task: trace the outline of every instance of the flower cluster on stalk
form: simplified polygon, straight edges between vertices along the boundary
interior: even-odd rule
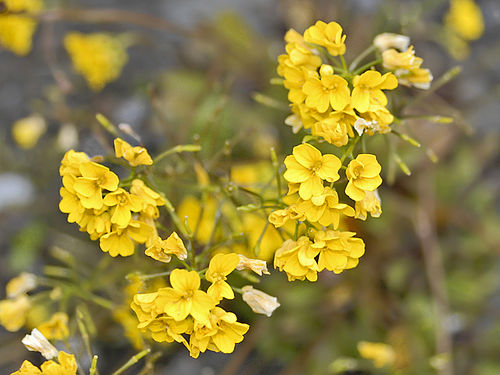
[[[306,133],[303,143],[294,147],[291,154],[284,159],[286,169],[283,175],[288,184],[288,192],[282,200],[286,207],[276,210],[269,215],[269,221],[278,229],[290,221],[296,222],[295,235],[285,241],[275,254],[274,266],[287,274],[289,280],[317,280],[317,273],[325,269],[337,273],[356,267],[365,250],[363,239],[354,237],[356,233],[342,230],[343,217],[350,217],[365,220],[369,214],[373,217],[379,217],[382,211],[378,188],[382,184],[381,167],[376,156],[366,151],[366,137],[391,132],[394,119],[386,92],[403,85],[424,89],[429,88],[432,76],[429,70],[421,67],[423,60],[417,56],[407,37],[394,34],[382,34],[376,37],[372,46],[348,67],[344,59],[346,38],[339,23],[318,21],[301,35],[292,29],[285,34],[286,54],[279,56],[278,72],[288,93],[292,114],[285,121],[296,133],[303,129]],[[357,67],[370,53],[375,54],[377,59],[361,67]]]

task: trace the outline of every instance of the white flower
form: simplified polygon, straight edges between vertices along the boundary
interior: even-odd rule
[[[366,129],[372,131],[369,133],[373,133],[381,130],[380,126],[379,126],[377,121],[366,121],[366,120],[362,118],[358,118],[354,124],[354,127],[360,137]]]
[[[274,310],[280,306],[280,304],[277,300],[277,298],[269,295],[259,290],[255,289],[251,286],[244,286],[242,289],[243,293],[242,298],[250,307],[255,313],[263,314],[269,317],[271,316]]]
[[[58,351],[43,335],[40,331],[35,328],[32,330],[31,335],[27,335],[22,339],[22,343],[25,345],[28,350],[33,351],[38,351],[48,360],[58,356]]]
[[[373,43],[378,50],[382,51],[386,50],[390,48],[395,48],[405,52],[408,48],[410,43],[410,38],[407,36],[391,33],[384,33],[377,35],[374,39]]]
[[[246,269],[246,270],[250,270],[256,273],[260,276],[262,276],[262,274],[270,274],[267,268],[267,264],[264,260],[254,259],[247,258],[246,256],[239,254],[238,255],[240,259],[240,260],[236,268],[236,269],[240,271]]]

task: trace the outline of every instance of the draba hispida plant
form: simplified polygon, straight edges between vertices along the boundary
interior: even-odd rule
[[[382,205],[378,190],[382,183],[381,168],[376,155],[369,152],[369,139],[374,136],[399,137],[414,145],[419,143],[397,129],[404,119],[396,117],[403,109],[391,107],[391,96],[406,95],[398,86],[408,86],[418,90],[430,89],[432,77],[406,36],[386,33],[377,36],[368,48],[348,64],[345,60],[346,38],[339,23],[318,21],[301,35],[292,29],[285,34],[286,53],[279,57],[278,73],[283,79],[273,79],[287,88],[292,114],[284,121],[296,133],[302,132],[303,139],[284,160],[284,169],[273,149],[270,182],[253,190],[225,177],[210,173],[199,158],[200,144],[179,145],[152,158],[146,148],[132,145],[118,136],[118,129],[102,116],[97,116],[102,125],[114,134],[114,155],[105,158],[71,150],[65,154],[60,167],[62,180],[60,210],[68,215],[67,220],[74,223],[112,257],[142,256],[154,259],[162,268],[161,272],[146,275],[139,269],[128,278],[134,282],[127,289],[128,300],[121,306],[115,306],[98,295],[80,292],[79,297],[86,298],[113,311],[116,319],[126,326],[129,338],[136,348],[146,348],[122,367],[119,374],[148,353],[152,342],[144,343],[149,338],[160,343],[176,342],[184,345],[195,358],[207,350],[231,353],[249,329],[249,325],[238,321],[237,315],[220,307],[223,299],[235,299],[235,292],[257,313],[270,316],[279,305],[276,298],[241,282],[259,282],[259,277],[269,273],[266,260],[274,257],[274,267],[286,273],[289,281],[302,280],[316,281],[323,270],[339,273],[356,267],[365,250],[365,243],[353,232],[345,230],[345,217],[363,220],[382,215]],[[74,355],[56,350],[48,340],[67,340],[69,315],[64,311],[57,311],[23,340],[28,349],[40,351],[47,360],[39,369],[26,360],[16,374],[76,374],[78,366]],[[184,218],[155,183],[155,168],[165,157],[184,152],[195,153],[193,169],[204,200],[202,209],[186,194]],[[27,316],[37,296],[28,294],[39,285],[51,286],[50,298],[57,301],[62,291],[58,284],[31,274],[22,274],[7,285],[7,299],[0,302],[0,323],[12,332],[25,326]],[[77,319],[82,337],[89,338],[81,324],[83,314],[80,310]],[[128,175],[120,179],[112,166],[127,170]],[[94,355],[90,374],[96,374],[97,359]],[[398,158],[397,162],[405,172],[407,166]],[[260,253],[266,246],[272,253]],[[63,289],[67,296],[75,289]],[[129,306],[136,316],[129,318]],[[269,193],[269,187],[275,187],[277,191]],[[289,191],[282,189],[285,180]],[[196,215],[188,210],[198,208]],[[208,217],[204,211],[216,213]],[[146,287],[145,281],[155,280]]]

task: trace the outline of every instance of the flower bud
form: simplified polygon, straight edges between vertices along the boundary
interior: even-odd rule
[[[390,48],[394,48],[398,49],[402,51],[405,51],[409,48],[410,38],[407,36],[391,33],[384,33],[377,35],[374,39],[373,43],[378,50],[384,51]]]
[[[271,316],[274,310],[280,306],[280,304],[277,300],[277,298],[269,295],[259,290],[255,289],[251,286],[244,286],[242,289],[243,293],[242,298],[250,307],[255,313],[263,314],[269,317]]]

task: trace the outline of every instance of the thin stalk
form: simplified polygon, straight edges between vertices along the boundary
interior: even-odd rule
[[[351,71],[355,70],[359,63],[366,57],[370,54],[375,51],[375,47],[376,46],[372,45],[366,49],[357,56],[350,65],[349,67],[349,71]]]
[[[348,71],[348,69],[343,55],[340,55],[340,59],[342,64],[342,66],[344,70],[344,71]]]
[[[152,351],[148,348],[140,352],[132,357],[122,366],[119,369],[112,373],[112,375],[117,375],[121,374],[126,370],[135,364],[141,359],[149,353]]]
[[[379,64],[383,62],[383,60],[382,59],[378,59],[370,62],[364,65],[352,73],[354,75],[356,75],[366,70],[371,67]]]
[[[186,145],[178,145],[161,153],[153,159],[153,164],[157,163],[164,158],[172,154],[175,154],[183,152],[198,152],[202,149],[200,145],[192,144],[188,144]]]

